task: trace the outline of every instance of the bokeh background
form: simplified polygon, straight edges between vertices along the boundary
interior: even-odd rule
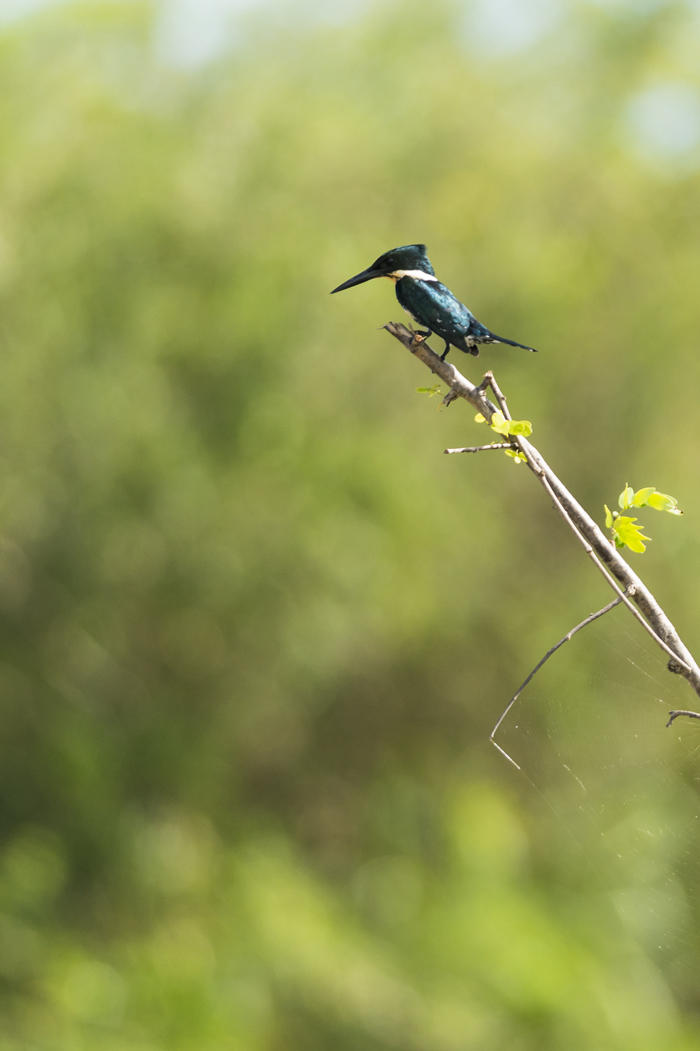
[[[694,722],[663,729],[668,708],[692,706],[694,696],[622,609],[578,635],[537,677],[500,736],[523,770],[519,774],[489,745],[488,734],[509,697],[545,649],[609,595],[527,471],[501,456],[443,457],[442,448],[485,440],[470,411],[415,392],[433,378],[379,327],[403,316],[386,281],[328,297],[329,290],[394,245],[425,240],[439,274],[492,329],[541,348],[537,357],[504,347],[454,361],[474,379],[493,366],[516,416],[534,421],[534,442],[598,520],[625,484],[654,485],[679,497],[686,518],[643,517],[653,542],[644,556],[630,556],[695,652],[700,644],[698,447],[700,207],[700,4],[665,1],[261,3],[4,3],[0,33],[0,496],[0,1051],[458,1051],[700,1048],[700,731]]]

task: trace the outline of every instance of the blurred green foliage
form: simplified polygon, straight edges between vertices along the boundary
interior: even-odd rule
[[[698,633],[697,402],[700,328],[697,146],[679,157],[660,154],[628,118],[640,94],[668,81],[699,91],[697,8],[690,4],[567,3],[531,45],[508,53],[479,35],[478,7],[396,2],[329,17],[299,6],[249,13],[219,57],[197,70],[171,64],[158,46],[159,7],[144,3],[69,4],[5,26],[0,37],[1,561],[0,1051],[177,1051],[619,1049],[683,1051],[700,1046],[697,751],[694,726],[662,730],[666,709],[693,701],[620,611],[578,636],[536,680],[504,736],[525,771],[521,778],[487,745],[490,728],[522,677],[561,633],[607,599],[598,580],[527,474],[501,457],[442,457],[441,449],[482,440],[471,413],[414,394],[429,377],[378,327],[398,314],[389,284],[379,281],[330,300],[328,290],[394,244],[426,240],[438,272],[488,325],[541,348],[535,357],[495,348],[464,368],[494,367],[515,415],[533,419],[539,447],[587,506],[596,509],[622,476],[653,478],[683,500],[685,521],[659,524],[644,573],[691,646]]]

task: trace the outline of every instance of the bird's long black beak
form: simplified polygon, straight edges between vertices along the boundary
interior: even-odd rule
[[[375,278],[386,276],[385,272],[377,269],[374,269],[370,267],[347,280],[332,290],[331,294],[346,289]]]

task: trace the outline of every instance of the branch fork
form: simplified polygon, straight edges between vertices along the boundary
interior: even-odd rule
[[[497,448],[513,448],[521,453],[530,470],[537,476],[559,513],[617,597],[604,608],[588,617],[573,629],[544,657],[511,700],[494,728],[491,738],[496,747],[503,751],[493,737],[525,685],[549,656],[580,629],[620,603],[625,605],[668,657],[667,669],[683,676],[700,697],[700,668],[655,597],[583,507],[572,495],[541,454],[529,440],[519,435],[512,435],[507,442],[445,450],[446,453],[479,452]],[[401,324],[391,322],[383,327],[447,385],[448,391],[443,401],[446,406],[459,398],[466,400],[489,422],[496,411],[500,410],[505,419],[511,419],[506,400],[491,371],[487,372],[478,385],[473,384],[451,363],[443,360],[430,348],[425,338]],[[700,719],[700,713],[684,710],[671,711],[668,726],[680,715]],[[489,389],[493,395],[497,405],[486,396]]]

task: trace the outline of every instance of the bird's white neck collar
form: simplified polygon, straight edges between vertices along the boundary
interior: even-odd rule
[[[392,280],[397,281],[404,277],[408,277],[417,280],[421,280],[431,282],[436,282],[439,280],[436,276],[421,270],[396,270],[389,275],[388,275]]]

